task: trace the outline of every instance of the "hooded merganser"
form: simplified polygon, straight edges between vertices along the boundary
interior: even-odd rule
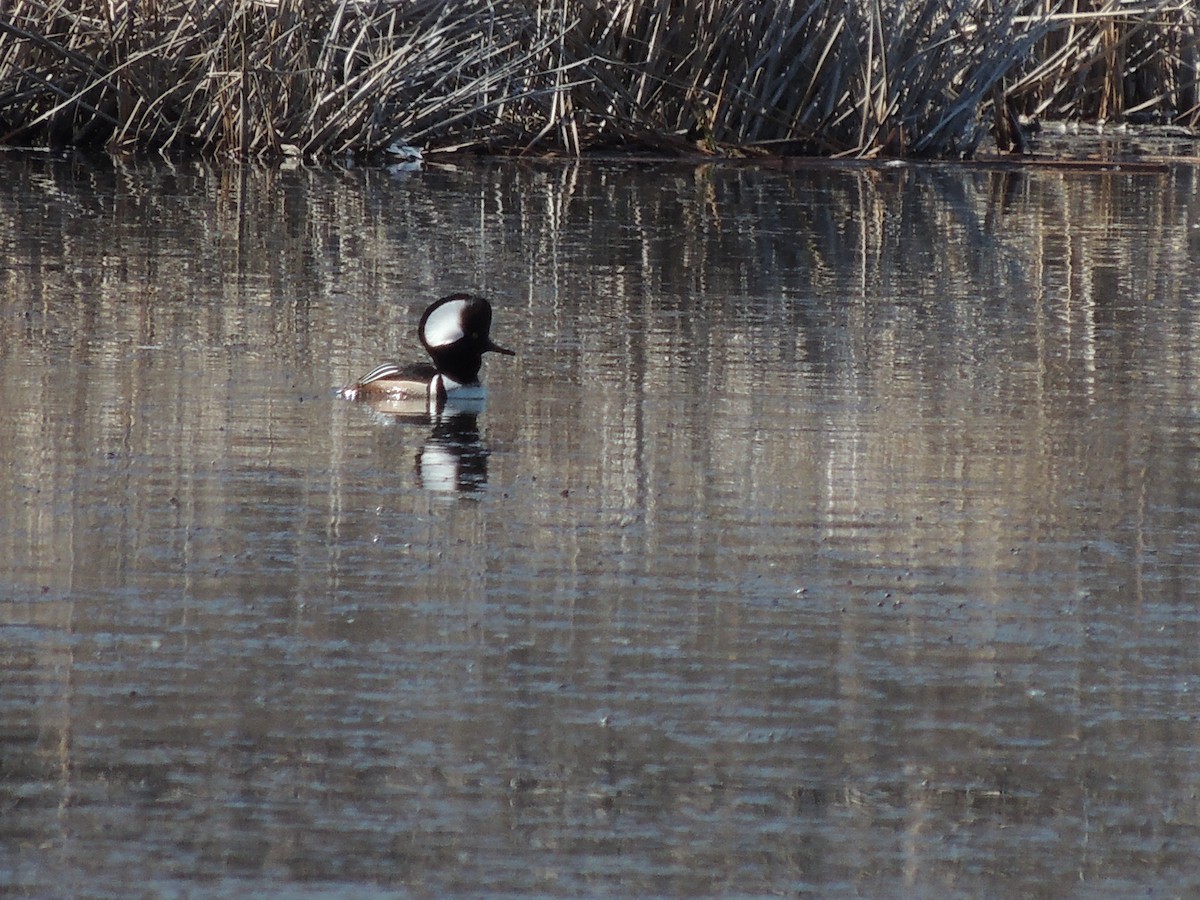
[[[402,366],[390,362],[381,364],[358,381],[338,391],[339,396],[352,400],[424,400],[429,410],[440,410],[449,399],[480,400],[486,395],[479,377],[483,354],[490,351],[512,356],[515,352],[492,343],[490,336],[492,309],[488,299],[464,293],[456,293],[437,300],[424,311],[418,326],[419,339],[433,361]]]

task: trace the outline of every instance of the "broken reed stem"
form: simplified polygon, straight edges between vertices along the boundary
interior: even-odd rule
[[[1015,7],[989,0],[784,0],[456,0],[218,0],[214,2],[109,0],[99,8],[66,0],[13,0],[0,28],[0,142],[100,145],[115,151],[188,148],[236,156],[276,156],[289,144],[312,156],[375,152],[397,141],[420,142],[427,150],[474,147],[500,152],[560,152],[576,155],[598,148],[649,148],[672,152],[753,152],[757,146],[790,153],[947,156],[971,154],[985,128],[993,96],[1028,115],[1101,118],[1129,114],[1199,125],[1200,20],[1192,0],[1103,1],[1065,6],[1052,0]]]

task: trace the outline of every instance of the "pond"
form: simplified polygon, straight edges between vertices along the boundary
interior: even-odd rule
[[[1089,171],[914,165],[862,168],[458,160],[421,169],[288,170],[113,162],[9,151],[0,157],[0,460],[0,890],[11,896],[247,896],[844,894],[934,896],[1190,893],[1200,887],[1200,188],[1195,168]],[[419,360],[416,323],[430,300],[462,289],[493,299],[493,338],[519,355],[487,358],[487,408],[462,416],[400,415],[332,395],[383,359]]]

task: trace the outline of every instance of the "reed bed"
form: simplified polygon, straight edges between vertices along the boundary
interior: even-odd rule
[[[116,153],[189,150],[242,157],[371,155],[400,144],[432,151],[583,154],[595,150],[845,155],[970,156],[1002,117],[1132,118],[1200,125],[1198,15],[1193,0],[1064,0],[1018,4],[976,0],[462,0],[99,0],[11,0],[0,24],[0,143],[100,146]]]

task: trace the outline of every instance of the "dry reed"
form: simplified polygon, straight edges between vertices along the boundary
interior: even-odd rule
[[[1198,15],[1192,0],[1042,0],[1021,5],[982,0],[460,0],[220,0],[210,3],[169,0],[12,0],[0,25],[0,143],[104,146],[114,152],[192,149],[247,158],[295,153],[313,157],[374,153],[398,142],[435,150],[584,153],[596,149],[845,155],[970,156],[991,128],[995,103],[1032,116],[1095,118],[1143,117],[1195,126],[1200,123]]]

